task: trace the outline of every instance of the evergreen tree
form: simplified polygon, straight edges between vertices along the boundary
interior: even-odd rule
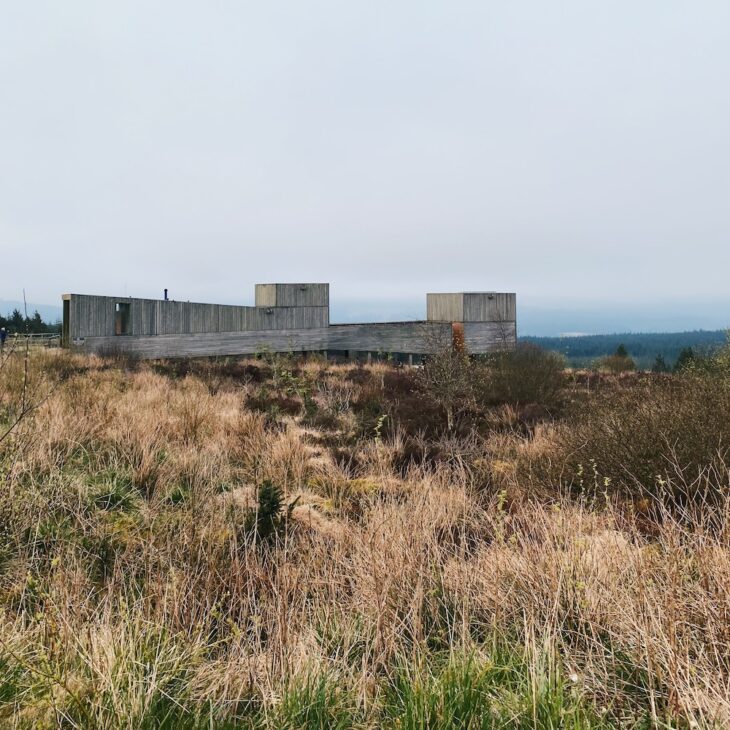
[[[16,332],[23,332],[25,325],[25,320],[21,312],[16,308],[12,313],[9,322],[10,327]]]
[[[40,313],[36,310],[33,316],[29,322],[29,328],[31,332],[36,333],[42,333],[45,331],[46,327],[41,317]]]
[[[16,308],[11,314],[4,316],[0,314],[0,327],[4,327],[8,332],[12,333],[23,334],[27,332],[36,334],[51,333],[60,333],[61,329],[61,322],[49,323],[44,322],[40,313],[36,310],[32,317],[24,317],[20,311]]]
[[[657,373],[665,373],[669,372],[669,367],[666,362],[664,358],[661,354],[657,354],[654,363],[652,367],[652,372]]]
[[[627,349],[623,343],[619,344],[616,350],[615,355],[617,357],[626,358],[630,355],[629,354]]]
[[[674,366],[674,372],[679,372],[692,366],[697,361],[697,357],[692,347],[685,347],[680,352]]]

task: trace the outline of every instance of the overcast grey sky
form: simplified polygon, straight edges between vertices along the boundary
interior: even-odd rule
[[[0,0],[0,299],[18,299],[24,286],[31,301],[56,303],[63,291],[158,297],[166,285],[176,299],[251,302],[254,281],[330,280],[333,298],[420,298],[426,290],[496,289],[518,291],[518,302],[551,306],[585,302],[688,302],[727,307],[730,248],[730,2],[696,0],[436,2],[410,1],[121,2]]]

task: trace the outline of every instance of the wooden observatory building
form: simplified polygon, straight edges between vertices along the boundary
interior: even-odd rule
[[[63,317],[62,340],[64,346],[82,352],[105,354],[121,353],[145,359],[245,355],[264,351],[300,353],[317,352],[354,357],[377,353],[399,356],[423,356],[456,342],[463,344],[469,353],[478,354],[512,348],[516,340],[516,295],[512,293],[484,292],[443,293],[427,294],[427,319],[418,321],[350,324],[330,324],[329,283],[279,283],[255,285],[255,306],[210,304],[181,301],[73,294],[63,295]]]

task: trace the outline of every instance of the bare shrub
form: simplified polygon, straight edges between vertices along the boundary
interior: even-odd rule
[[[349,411],[355,394],[355,387],[349,382],[331,378],[317,383],[317,393],[323,409],[335,416],[343,415]]]
[[[521,343],[514,350],[495,354],[486,358],[486,365],[480,384],[479,396],[487,403],[521,405],[535,404],[554,411],[561,405],[566,384],[564,358],[559,354],[546,351],[531,343]]]
[[[424,389],[437,404],[442,408],[446,415],[447,430],[453,430],[460,415],[473,405],[474,393],[474,366],[465,353],[456,349],[446,348],[428,357],[420,373],[420,378]]]
[[[691,485],[708,465],[713,466],[721,473],[730,440],[730,392],[718,378],[655,378],[635,383],[631,386],[603,391],[579,405],[572,422],[558,430],[558,448],[552,473],[556,477],[555,467],[562,471],[562,477],[576,489],[620,494],[630,498],[642,499],[648,496],[674,497],[681,505],[688,499],[708,500],[712,504],[723,497],[724,480],[717,483],[710,493],[694,492]],[[683,490],[672,495],[667,483],[678,484],[677,478],[686,486]]]
[[[633,359],[626,355],[621,355],[616,354],[606,356],[597,360],[594,366],[596,370],[616,374],[626,372],[630,372],[636,370],[636,365]]]

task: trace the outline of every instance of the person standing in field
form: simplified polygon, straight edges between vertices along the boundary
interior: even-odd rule
[[[0,350],[3,350],[7,336],[7,332],[4,326],[0,329]]]

